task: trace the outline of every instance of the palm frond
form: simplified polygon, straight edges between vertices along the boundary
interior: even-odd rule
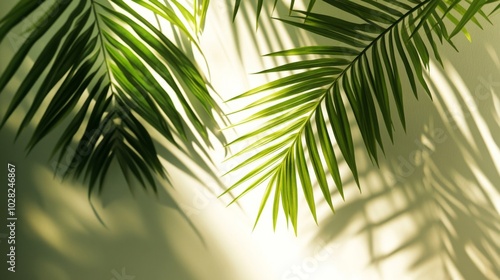
[[[259,19],[261,14],[264,7],[264,0],[257,0],[256,3],[257,7],[256,8],[256,20],[258,26]],[[242,0],[235,0],[234,8],[233,13],[233,21],[234,21],[242,4]],[[310,12],[314,6],[316,2],[316,0],[309,0],[309,2],[307,8],[307,12]],[[290,0],[289,7],[289,13],[291,14],[294,9],[295,4],[295,0]],[[278,0],[274,0],[273,7],[273,11],[275,10],[278,3]]]
[[[193,94],[210,117],[215,104],[207,89],[205,79],[194,63],[168,38],[154,25],[138,12],[138,8],[144,8],[161,17],[176,27],[196,45],[195,36],[201,28],[208,1],[202,1],[201,11],[193,13],[176,1],[172,1],[177,10],[161,2],[154,0],[140,0],[80,1],[57,0],[50,7],[47,13],[29,32],[28,37],[12,58],[0,78],[0,93],[4,89],[32,48],[41,48],[41,52],[34,60],[33,66],[19,86],[1,122],[2,127],[24,99],[34,91],[34,97],[18,131],[18,135],[34,120],[35,114],[41,113],[43,101],[48,100],[48,106],[36,126],[28,146],[30,150],[69,116],[73,117],[56,144],[53,153],[59,160],[58,170],[62,170],[64,175],[85,176],[90,182],[89,195],[97,184],[102,188],[104,178],[112,161],[117,161],[127,179],[132,175],[146,188],[149,184],[156,191],[154,175],[167,176],[158,157],[155,146],[147,127],[151,126],[169,141],[175,144],[180,140],[186,140],[187,121],[191,123],[202,137],[208,138],[206,129],[187,96]],[[0,42],[44,1],[21,0],[0,22]],[[76,153],[69,153],[72,142],[77,141]],[[48,43],[42,45],[40,38],[45,35],[49,37]],[[33,86],[43,77],[39,89]],[[182,115],[187,115],[188,121]]]
[[[369,155],[373,162],[377,163],[379,148],[383,153],[382,136],[379,117],[392,140],[394,127],[391,105],[394,101],[402,126],[406,129],[403,100],[406,96],[402,89],[401,82],[406,75],[414,94],[418,98],[419,85],[431,96],[422,72],[428,67],[431,55],[430,46],[436,59],[440,60],[436,40],[445,41],[453,45],[451,38],[461,31],[470,38],[465,26],[467,22],[473,22],[480,26],[477,15],[488,18],[481,9],[488,1],[484,0],[458,1],[419,0],[399,1],[374,1],[324,0],[339,17],[326,13],[296,11],[300,15],[292,17],[299,20],[278,19],[286,23],[322,36],[332,40],[332,44],[324,46],[309,46],[271,53],[270,56],[313,56],[313,58],[290,63],[264,71],[269,72],[294,71],[291,75],[273,81],[244,93],[231,100],[238,100],[249,97],[261,97],[242,109],[246,111],[257,106],[260,110],[240,123],[253,121],[264,122],[257,130],[246,133],[234,140],[232,145],[250,139],[257,139],[232,157],[242,156],[252,149],[261,148],[261,154],[244,158],[237,169],[259,163],[249,174],[226,190],[225,194],[245,183],[249,184],[242,195],[270,179],[257,217],[257,221],[270,195],[274,188],[273,222],[276,226],[277,213],[280,203],[286,218],[297,231],[297,185],[301,185],[306,200],[313,215],[316,220],[315,203],[312,189],[314,178],[318,184],[324,198],[333,211],[333,207],[327,175],[329,172],[342,198],[343,188],[337,158],[341,153],[359,186],[352,136],[345,101],[349,104]],[[338,144],[340,154],[331,145],[334,141]],[[264,136],[272,127],[273,132]]]

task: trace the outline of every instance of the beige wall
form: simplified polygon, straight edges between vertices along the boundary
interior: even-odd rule
[[[220,142],[208,151],[215,165],[211,166],[201,155],[190,159],[179,152],[160,151],[171,178],[171,184],[164,183],[158,199],[136,186],[132,196],[117,169],[112,170],[103,195],[92,199],[94,207],[106,226],[100,223],[87,199],[85,185],[79,182],[54,180],[49,155],[58,132],[53,133],[27,156],[24,149],[33,126],[14,143],[16,127],[30,102],[23,103],[20,109],[0,132],[0,166],[13,161],[17,166],[18,248],[18,265],[15,277],[0,270],[1,279],[64,280],[112,279],[124,271],[137,279],[256,280],[295,279],[498,279],[500,227],[500,53],[500,18],[493,16],[494,25],[484,24],[484,32],[472,26],[472,44],[459,36],[455,41],[460,52],[456,53],[449,47],[443,47],[444,70],[436,65],[431,66],[428,78],[433,87],[433,103],[421,92],[419,101],[415,101],[410,91],[406,93],[407,133],[397,124],[394,145],[386,138],[386,156],[381,158],[381,169],[370,164],[359,134],[355,134],[362,189],[361,195],[345,169],[346,201],[334,192],[336,214],[332,215],[325,204],[319,201],[319,226],[315,225],[306,207],[301,207],[298,238],[281,222],[273,233],[269,212],[265,212],[256,230],[251,232],[262,189],[244,197],[239,206],[225,207],[230,197],[216,198],[224,188],[235,182],[240,173],[218,179],[233,163],[222,163],[225,152]],[[276,76],[248,74],[284,61],[260,58],[261,54],[319,40],[278,23],[271,26],[265,16],[256,32],[251,6],[247,5],[233,26],[229,14],[232,8],[223,0],[213,0],[201,44],[208,62],[214,88],[226,99]],[[0,113],[4,114],[9,99],[31,64],[28,60],[14,80],[0,96]],[[14,50],[13,44],[7,39],[0,46],[0,71],[4,70],[6,59]],[[227,139],[235,138],[234,131],[227,131]],[[2,256],[6,248],[3,238],[0,246]],[[0,170],[0,177],[4,178],[6,172]],[[0,15],[8,11],[2,7]]]

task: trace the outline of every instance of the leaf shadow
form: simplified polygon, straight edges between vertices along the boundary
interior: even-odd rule
[[[386,155],[380,160],[381,169],[372,166],[360,171],[362,193],[337,206],[336,214],[326,216],[320,223],[320,230],[315,238],[337,243],[348,237],[367,244],[362,252],[358,251],[355,255],[345,254],[352,261],[361,256],[366,256],[367,262],[360,264],[359,270],[367,271],[373,268],[381,279],[408,277],[408,274],[398,275],[403,271],[414,274],[419,278],[493,279],[500,274],[500,270],[496,264],[500,261],[500,217],[498,205],[495,201],[494,190],[499,190],[500,174],[495,165],[494,153],[498,148],[498,142],[493,135],[500,135],[500,126],[495,121],[495,112],[491,100],[498,97],[498,89],[482,92],[482,99],[473,98],[470,91],[452,86],[458,84],[447,76],[451,66],[446,64],[447,73],[441,73],[447,78],[443,80],[431,79],[435,108],[429,109],[428,102],[406,101],[408,128],[407,135],[395,135],[394,146],[385,138]],[[464,115],[449,114],[457,105],[464,111]],[[458,103],[452,105],[446,95],[452,95]],[[398,260],[400,268],[393,270],[388,268]],[[355,139],[356,147],[364,148],[361,139]],[[449,84],[450,91],[443,91],[442,83]],[[495,73],[495,80],[500,80],[500,76]],[[470,135],[463,131],[471,131]],[[462,115],[465,119],[458,120]],[[322,207],[328,206],[322,202]]]

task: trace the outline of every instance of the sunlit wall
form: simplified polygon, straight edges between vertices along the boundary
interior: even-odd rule
[[[174,150],[159,149],[171,181],[165,182],[158,198],[135,185],[130,192],[117,167],[111,170],[103,194],[88,200],[86,186],[80,182],[55,178],[50,153],[58,132],[53,133],[27,156],[25,149],[33,126],[14,142],[17,127],[30,101],[25,102],[0,132],[1,167],[14,162],[17,169],[17,267],[15,274],[7,273],[4,260],[0,268],[0,279],[66,280],[113,279],[231,280],[368,279],[500,279],[500,65],[500,17],[492,15],[493,25],[484,24],[484,31],[471,26],[472,43],[459,36],[455,41],[459,54],[447,45],[442,47],[443,68],[437,63],[432,64],[426,77],[431,85],[433,102],[422,91],[417,102],[410,93],[404,102],[407,113],[407,132],[398,124],[393,145],[386,136],[386,154],[380,158],[380,169],[370,162],[359,134],[354,133],[362,193],[357,188],[346,167],[342,173],[346,186],[345,202],[332,190],[336,214],[330,212],[327,205],[318,200],[319,225],[315,224],[305,206],[300,209],[298,237],[287,225],[282,216],[275,233],[272,228],[270,208],[265,210],[257,228],[252,230],[263,189],[258,189],[244,197],[238,205],[226,206],[231,196],[216,197],[248,170],[220,177],[236,163],[223,161],[227,151],[214,139],[213,147],[191,147],[191,157]],[[210,70],[205,70],[218,94],[227,99],[278,76],[250,74],[286,61],[260,57],[268,52],[316,42],[321,39],[268,19],[271,12],[265,12],[256,31],[254,7],[247,1],[234,24],[231,19],[232,1],[213,0],[200,43]],[[0,96],[0,112],[4,115],[9,99],[33,62],[26,61],[14,80]],[[0,44],[0,72],[18,46],[14,36]],[[2,226],[0,232],[0,253],[5,259],[7,230]],[[243,130],[224,130],[227,139],[232,139]],[[14,3],[1,3],[0,15],[4,15]],[[286,15],[285,6],[280,5],[274,15]],[[200,153],[198,149],[206,149],[213,163]],[[226,111],[239,104],[221,104]],[[0,171],[0,177],[4,183],[7,171]],[[196,55],[203,69],[204,61]],[[2,194],[2,209],[6,202]]]

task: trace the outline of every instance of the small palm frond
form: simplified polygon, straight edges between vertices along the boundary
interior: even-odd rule
[[[500,4],[497,4],[495,8],[493,9],[492,10],[489,14],[490,15],[497,11],[499,8],[500,10]],[[489,0],[488,2],[487,0],[488,4],[490,3],[494,3],[499,1],[497,0]]]
[[[203,30],[207,15],[210,2],[210,0],[200,0],[202,1],[195,0],[195,5],[194,3],[195,11],[195,20],[198,32],[202,32]],[[177,1],[173,0],[173,3]]]
[[[461,31],[469,37],[465,24],[471,21],[480,26],[476,16],[487,17],[481,9],[486,4],[487,0],[455,1],[430,0],[392,1],[373,1],[325,0],[335,13],[349,15],[341,18],[325,13],[299,12],[298,21],[279,19],[289,24],[333,40],[332,46],[309,46],[271,53],[270,56],[314,56],[314,58],[289,63],[262,72],[296,71],[290,75],[265,84],[242,94],[231,100],[240,100],[247,97],[261,97],[242,110],[260,109],[240,123],[247,123],[253,121],[264,122],[257,130],[249,132],[232,141],[233,145],[249,139],[256,139],[232,157],[237,157],[255,149],[261,149],[257,154],[245,158],[232,171],[248,166],[257,165],[252,171],[229,188],[226,193],[245,183],[250,184],[236,199],[267,181],[267,187],[257,217],[257,222],[271,192],[274,192],[273,211],[273,223],[275,228],[280,201],[287,221],[297,230],[298,195],[300,185],[315,221],[316,213],[313,191],[313,172],[324,198],[333,211],[330,189],[327,179],[329,173],[343,199],[344,195],[335,149],[332,144],[335,140],[343,157],[350,168],[359,187],[359,183],[350,125],[344,100],[348,100],[370,158],[377,163],[377,149],[383,150],[379,120],[380,116],[391,139],[394,128],[390,105],[393,98],[402,126],[406,127],[403,103],[404,94],[401,83],[405,72],[416,98],[419,83],[430,96],[423,72],[430,60],[430,47],[436,59],[440,60],[436,41],[446,41],[453,45],[451,38]]]
[[[146,9],[171,23],[194,43],[197,32],[201,28],[208,1],[202,1],[199,12],[193,13],[176,1],[171,1],[172,7],[155,0],[134,0],[86,1],[56,0],[33,28],[0,77],[0,92],[3,91],[32,48],[41,48],[41,52],[34,60],[34,64],[18,88],[1,122],[1,127],[31,91],[35,92],[34,97],[18,131],[18,136],[33,120],[36,113],[41,111],[43,101],[49,100],[47,107],[36,127],[28,147],[29,151],[51,131],[69,116],[73,117],[56,144],[52,155],[59,155],[59,169],[65,175],[84,176],[90,181],[89,196],[97,183],[100,189],[111,162],[116,159],[129,183],[130,173],[145,187],[150,184],[156,192],[154,174],[165,176],[165,171],[159,159],[147,126],[151,126],[171,143],[186,139],[187,125],[183,113],[202,137],[209,138],[205,128],[186,95],[194,95],[210,117],[215,104],[207,89],[204,77],[186,55],[154,25],[138,12],[139,8]],[[22,0],[0,22],[0,42],[29,15],[41,8],[43,1]],[[68,155],[72,141],[77,141],[76,153]],[[39,40],[43,35],[51,37],[44,46]],[[33,86],[43,77],[39,89]],[[62,161],[70,156],[70,160]]]
[[[256,15],[256,17],[257,25],[264,5],[264,0],[257,0]],[[234,21],[237,15],[239,9],[242,3],[242,1],[240,0],[236,0],[234,7],[233,16],[233,21]],[[316,0],[310,0],[308,5],[307,12],[310,12],[315,4]],[[295,4],[295,0],[291,0],[289,6],[289,12],[291,13],[294,9]],[[274,0],[273,7],[273,11],[276,7],[278,2],[278,0]]]

